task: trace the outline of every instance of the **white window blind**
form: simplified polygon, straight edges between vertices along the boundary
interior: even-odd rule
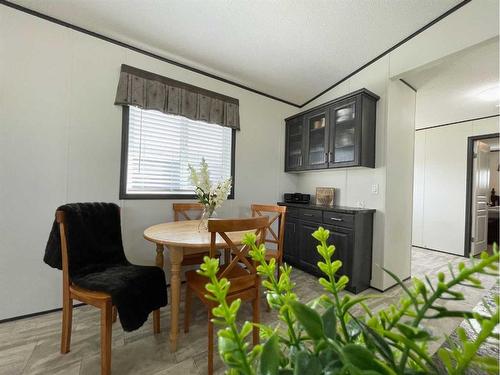
[[[203,156],[209,166],[210,176],[213,182],[221,180],[231,176],[232,129],[213,124],[188,119],[184,117],[169,115],[154,110],[144,110],[130,105],[129,110],[128,151],[126,189],[126,195],[141,194],[193,194],[194,187],[190,184],[189,178],[188,163],[198,168]]]

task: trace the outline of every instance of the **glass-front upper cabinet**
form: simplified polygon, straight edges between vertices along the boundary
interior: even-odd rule
[[[298,114],[286,121],[285,171],[301,171],[331,168],[354,167],[362,167],[375,168],[376,127],[376,111],[378,96],[366,89],[361,89]]]
[[[286,121],[286,150],[285,167],[285,171],[291,171],[304,169],[303,168],[305,160],[304,155],[304,131],[303,116],[295,118]]]
[[[306,128],[305,147],[306,157],[305,161],[307,169],[314,169],[325,168],[328,164],[328,146],[329,112],[328,108],[321,108],[305,115],[304,123]]]
[[[358,100],[352,100],[339,103],[331,109],[331,117],[333,125],[331,129],[330,150],[329,158],[330,163],[330,167],[353,166],[358,164],[360,140],[359,141],[360,132],[359,111]]]

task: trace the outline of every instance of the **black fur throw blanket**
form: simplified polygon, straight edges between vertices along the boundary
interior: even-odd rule
[[[117,308],[122,326],[125,331],[133,331],[142,326],[152,311],[167,305],[167,293],[164,270],[154,266],[140,266],[131,264],[125,257],[122,242],[120,218],[120,208],[114,203],[75,203],[63,205],[57,209],[65,212],[69,273],[71,283],[86,289],[111,293],[113,303]],[[44,262],[55,268],[62,269],[61,245],[59,227],[54,220],[45,251]]]

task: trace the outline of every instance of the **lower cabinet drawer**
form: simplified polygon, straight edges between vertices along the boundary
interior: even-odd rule
[[[323,219],[322,211],[318,210],[310,209],[300,209],[299,214],[299,218],[303,220],[312,221],[322,223]]]
[[[323,220],[325,224],[329,224],[347,227],[349,227],[349,228],[354,226],[354,215],[352,214],[334,212],[328,211],[324,211],[323,214]]]
[[[295,217],[295,218],[299,217],[299,208],[289,207],[287,207],[286,214],[286,216],[291,217]]]

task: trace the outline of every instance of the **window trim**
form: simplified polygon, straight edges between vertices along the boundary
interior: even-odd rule
[[[129,106],[122,106],[122,126],[121,149],[120,174],[119,199],[122,200],[139,200],[178,199],[195,200],[197,199],[196,195],[192,194],[160,193],[162,194],[131,194],[126,191],[127,176],[128,156],[129,132]],[[236,130],[232,128],[231,145],[231,170],[232,184],[230,193],[228,199],[233,200],[235,195],[235,159],[236,137]]]

